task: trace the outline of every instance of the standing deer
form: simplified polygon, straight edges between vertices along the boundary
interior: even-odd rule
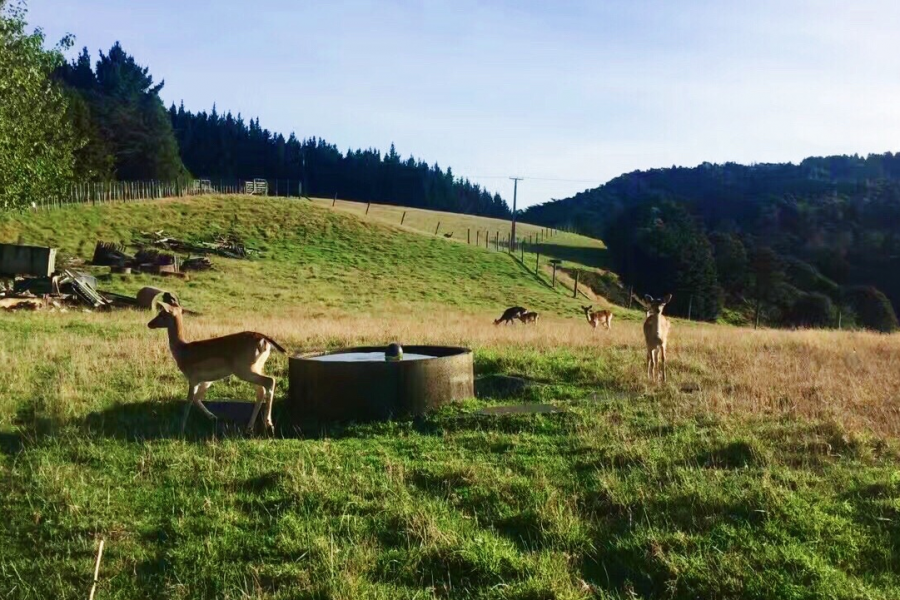
[[[494,320],[494,324],[497,325],[501,323],[512,323],[524,313],[529,312],[524,307],[518,306],[507,308],[499,319]]]
[[[599,325],[603,325],[608,331],[610,328],[613,315],[611,311],[607,310],[602,310],[594,312],[591,312],[592,306],[581,306],[589,323],[595,330]]]
[[[524,312],[519,315],[519,320],[526,324],[531,323],[533,324],[536,323],[539,317],[539,313],[528,311]]]
[[[660,299],[655,299],[649,295],[645,295],[647,312],[643,327],[647,351],[647,360],[648,378],[655,381],[659,379],[661,368],[662,381],[667,382],[666,365],[666,346],[671,322],[662,314],[664,307],[672,300],[672,295],[668,294]]]
[[[262,373],[273,347],[281,353],[287,353],[280,345],[266,335],[248,331],[200,341],[186,342],[183,331],[183,309],[174,300],[171,305],[161,301],[157,305],[160,313],[147,324],[150,329],[167,328],[170,349],[178,367],[188,380],[189,386],[186,405],[181,422],[181,431],[184,432],[191,407],[195,405],[207,417],[213,421],[216,417],[204,405],[202,401],[211,383],[232,375],[257,386],[257,401],[246,429],[252,433],[258,415],[263,405],[267,402],[265,425],[267,430],[274,431],[272,419],[272,406],[274,397],[275,379]]]

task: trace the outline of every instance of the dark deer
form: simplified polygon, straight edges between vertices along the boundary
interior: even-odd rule
[[[528,312],[524,307],[518,306],[512,307],[505,310],[501,317],[495,320],[493,324],[497,325],[501,323],[513,323],[515,319],[520,318],[521,314]]]

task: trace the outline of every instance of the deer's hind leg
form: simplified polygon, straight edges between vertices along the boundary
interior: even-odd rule
[[[253,412],[247,425],[247,431],[251,433],[254,429],[256,420],[260,411],[266,400],[266,392],[264,386],[257,386],[257,400],[255,404]]]
[[[265,424],[267,429],[275,430],[271,418],[271,414],[274,395],[275,379],[255,371],[261,370],[262,366],[257,369],[241,373],[235,373],[239,378],[257,386],[257,402],[247,427],[248,431],[252,431],[256,420],[264,402],[268,402]]]

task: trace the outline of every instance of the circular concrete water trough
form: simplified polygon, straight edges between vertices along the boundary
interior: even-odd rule
[[[473,356],[471,350],[464,348],[436,346],[406,346],[403,350],[403,360],[387,362],[384,357],[385,347],[356,347],[325,354],[290,357],[289,362],[289,386],[288,411],[293,422],[309,419],[330,420],[369,420],[421,415],[450,402],[474,396]]]

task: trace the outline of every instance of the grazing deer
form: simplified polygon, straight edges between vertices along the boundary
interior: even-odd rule
[[[515,319],[520,318],[521,314],[528,312],[524,307],[518,306],[507,308],[499,319],[494,320],[494,324],[497,325],[501,323],[513,323]]]
[[[532,324],[536,323],[539,317],[539,313],[528,311],[520,314],[518,318],[524,323],[532,323]]]
[[[267,402],[265,425],[268,431],[274,431],[272,420],[272,406],[274,397],[275,379],[262,373],[272,348],[286,354],[282,347],[269,337],[259,333],[247,331],[221,337],[191,342],[185,340],[183,330],[183,309],[176,302],[171,305],[163,302],[156,303],[160,313],[147,324],[150,329],[167,328],[170,349],[178,367],[188,380],[189,386],[186,405],[181,422],[181,431],[184,432],[190,409],[195,404],[208,419],[216,418],[204,405],[202,401],[211,383],[232,375],[257,386],[257,401],[247,427],[248,431],[252,431],[263,404]]]
[[[647,312],[643,327],[647,351],[647,359],[648,379],[658,380],[661,372],[663,382],[667,381],[666,366],[666,346],[671,322],[662,314],[664,308],[672,299],[673,295],[669,294],[660,299],[655,299],[649,295],[645,295]]]
[[[581,307],[585,314],[589,324],[595,329],[600,325],[602,325],[608,330],[610,330],[611,322],[613,315],[611,311],[607,310],[602,310],[591,312],[592,306],[583,306]]]

